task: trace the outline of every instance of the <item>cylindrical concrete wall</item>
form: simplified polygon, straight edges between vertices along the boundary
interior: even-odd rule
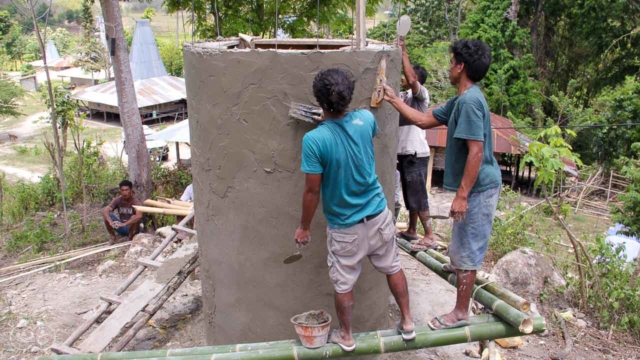
[[[315,126],[297,122],[287,116],[290,102],[313,104],[312,83],[315,74],[323,68],[340,67],[350,70],[357,80],[352,108],[368,108],[379,62],[384,55],[387,59],[387,82],[398,88],[401,64],[399,51],[302,51],[238,50],[218,51],[187,44],[184,52],[190,123],[196,216],[201,254],[201,270],[207,340],[208,345],[296,338],[290,319],[295,314],[314,309],[330,310],[337,328],[333,299],[333,289],[328,275],[325,219],[319,205],[312,226],[312,242],[303,252],[304,258],[295,264],[285,265],[281,261],[295,250],[293,234],[299,224],[305,175],[300,171],[302,137]],[[353,320],[354,331],[372,330],[388,325],[388,303],[390,294],[384,274],[378,274],[367,260],[355,291],[356,305]],[[371,109],[381,130],[375,140],[376,169],[391,209],[394,202],[397,114],[388,104],[379,109]]]

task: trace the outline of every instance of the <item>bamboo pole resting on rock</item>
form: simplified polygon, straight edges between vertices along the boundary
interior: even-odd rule
[[[533,330],[533,319],[482,288],[474,284],[473,291],[473,298],[486,308],[490,309],[499,317],[510,324],[519,329],[519,331],[525,334],[530,334]],[[410,243],[402,239],[397,239],[398,246],[413,256],[435,273],[455,286],[457,278],[455,274],[447,272],[442,269],[442,264],[430,256],[423,252],[412,252]]]
[[[507,303],[517,309],[523,312],[529,312],[530,308],[530,302],[500,285],[492,282],[486,278],[478,275],[475,282],[476,284]],[[450,259],[434,250],[429,249],[426,254],[437,260],[441,263],[446,264],[450,263]]]

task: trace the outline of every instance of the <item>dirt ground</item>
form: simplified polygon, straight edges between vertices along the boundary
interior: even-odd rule
[[[0,333],[7,335],[0,337],[0,359],[28,359],[50,353],[47,347],[64,339],[91,314],[92,310],[99,302],[98,295],[111,293],[135,267],[135,263],[124,259],[125,250],[114,251],[90,257],[55,271],[31,275],[0,286]],[[201,314],[200,283],[197,277],[188,279],[165,305],[168,309],[164,315],[157,314],[149,325],[140,332],[126,350],[135,350],[158,348],[185,348],[205,345],[204,320]],[[417,325],[425,325],[433,317],[450,311],[455,301],[455,289],[410,256],[401,252],[401,259],[409,284],[411,306]],[[583,329],[574,322],[568,322],[568,329],[573,341],[573,348],[567,359],[639,359],[640,349],[633,341],[614,331],[610,341],[608,332],[602,332],[589,325]],[[538,307],[547,320],[549,330],[546,334],[523,337],[523,346],[517,349],[499,349],[504,359],[548,359],[562,351],[565,345],[560,327],[542,307]],[[383,359],[469,359],[464,351],[478,349],[478,342],[410,352],[384,355]],[[432,199],[432,213],[446,214],[452,198],[452,194],[435,190]],[[446,221],[438,220],[435,226],[438,231],[446,231]],[[104,270],[107,261],[111,265]],[[367,311],[362,309],[356,307],[356,311]]]

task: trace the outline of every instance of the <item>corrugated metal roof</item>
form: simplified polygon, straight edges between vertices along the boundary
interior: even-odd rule
[[[186,98],[185,80],[174,76],[165,76],[148,79],[138,80],[134,82],[138,106],[140,108],[162,104],[181,100]],[[108,105],[117,107],[118,103],[116,90],[115,81],[105,83],[80,90],[72,95],[72,98],[83,101]]]
[[[495,114],[491,112],[492,132],[493,138],[494,152],[500,153],[517,154],[523,154],[527,152],[530,140],[525,136],[519,133],[514,129],[508,127],[513,127],[513,123],[508,119]],[[430,147],[446,147],[447,129],[444,125],[426,131],[426,137]]]
[[[149,20],[136,20],[136,26],[132,41],[129,59],[131,66],[132,75],[134,80],[138,80],[166,76],[168,75],[159,52],[154,35],[151,28]]]
[[[57,72],[57,77],[69,77],[85,79],[92,79],[92,73],[89,71],[85,72],[81,67],[75,67]],[[104,69],[99,71],[93,72],[93,79],[98,80],[104,79],[106,76]],[[112,70],[109,74],[113,74]]]

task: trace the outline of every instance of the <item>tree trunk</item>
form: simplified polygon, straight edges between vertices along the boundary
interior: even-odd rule
[[[449,7],[448,0],[443,0],[445,9],[445,18],[448,25],[450,37],[450,40],[453,42],[455,39],[453,31],[453,27],[448,13]]]
[[[105,22],[105,27],[108,38],[115,38],[115,47],[112,59],[121,122],[124,129],[126,140],[125,144],[128,156],[129,177],[133,183],[136,197],[143,200],[149,198],[152,192],[151,165],[138,107],[127,47],[119,4],[118,0],[100,0]]]
[[[58,175],[60,181],[61,197],[63,208],[65,227],[65,232],[68,236],[69,228],[65,195],[66,185],[63,169],[63,154],[58,131],[58,124],[55,107],[55,99],[52,86],[47,62],[45,45],[40,32],[35,11],[35,5],[31,4],[29,8],[31,15],[35,34],[38,41],[43,61],[47,82],[47,90],[51,107],[50,111],[51,121],[57,158],[56,162]]]
[[[530,26],[531,30],[532,40],[532,53],[538,64],[540,64],[539,43],[538,37],[539,25],[539,20],[542,15],[543,11],[544,0],[536,0],[536,11],[533,19]]]

